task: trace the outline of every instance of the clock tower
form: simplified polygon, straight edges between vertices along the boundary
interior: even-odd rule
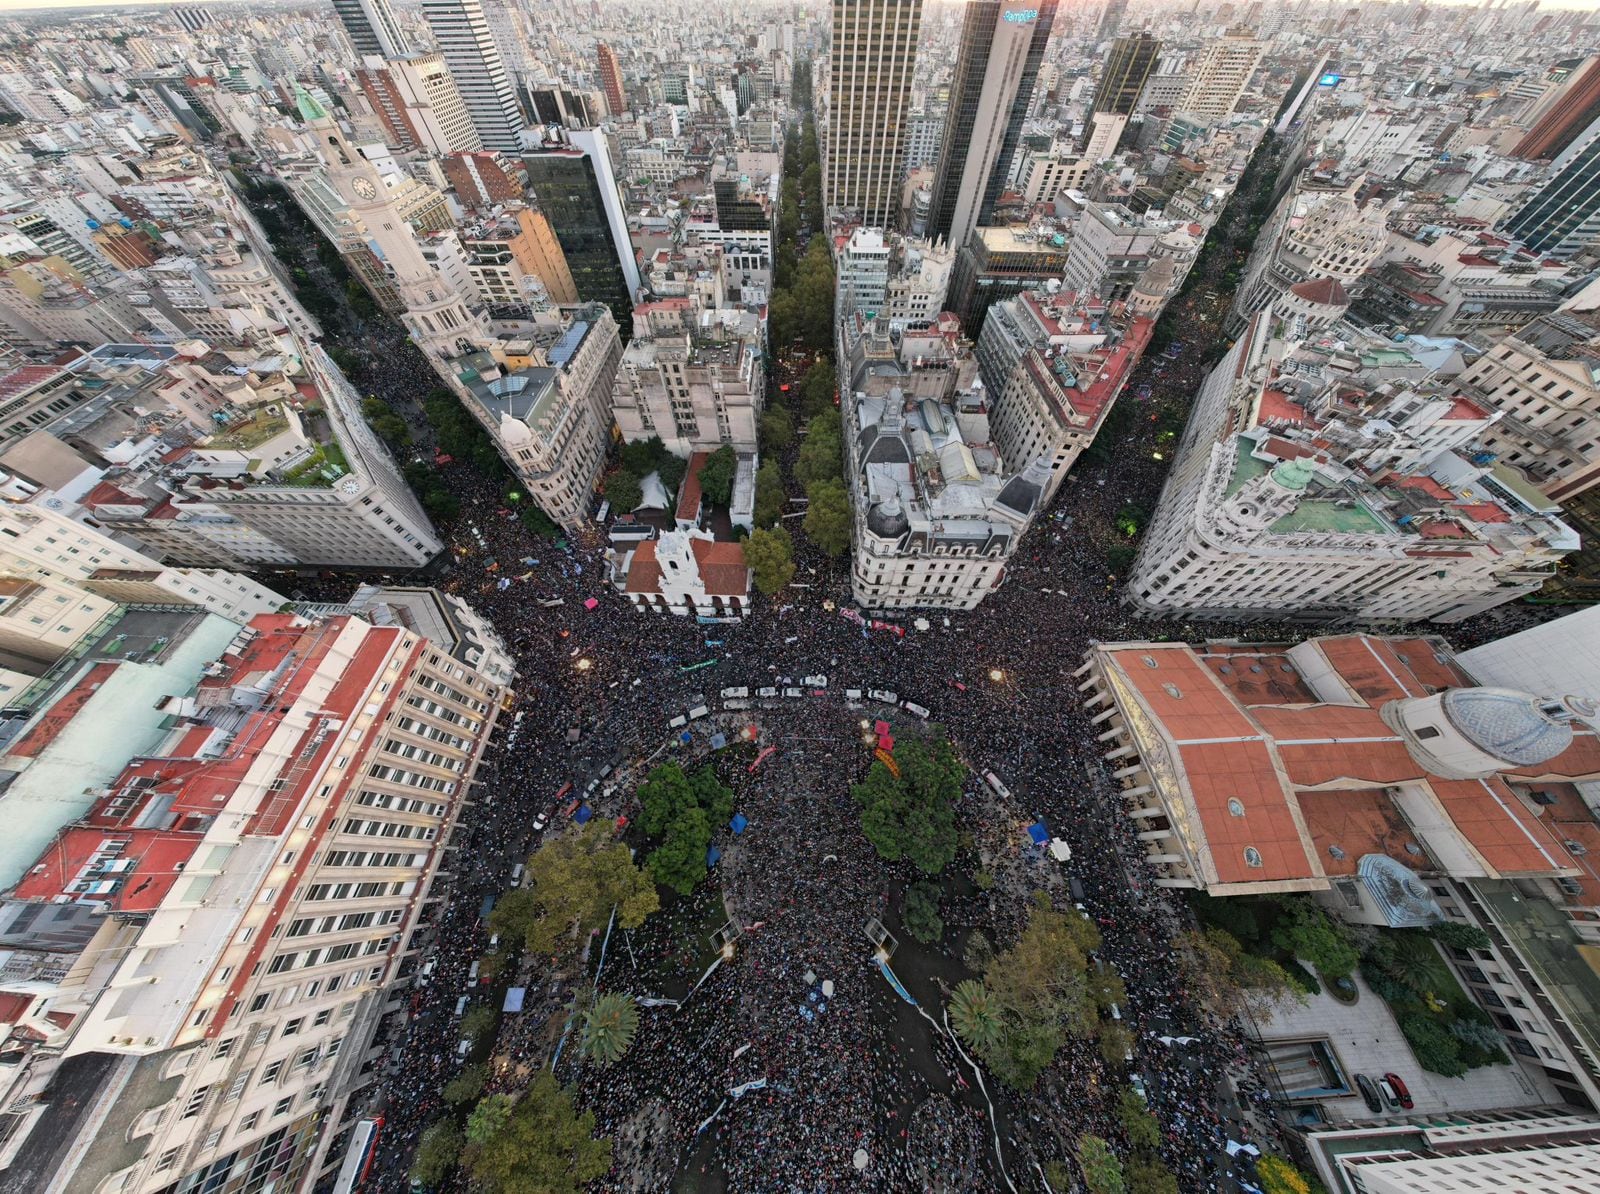
[[[470,312],[458,294],[427,263],[376,169],[354,147],[347,144],[342,131],[314,97],[297,85],[296,98],[299,113],[317,139],[330,183],[365,230],[369,247],[385,264],[406,309],[402,319],[413,341],[432,357],[443,359],[488,345],[492,339],[482,321]]]

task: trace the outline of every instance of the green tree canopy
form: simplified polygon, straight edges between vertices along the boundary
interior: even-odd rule
[[[1233,935],[1222,928],[1210,927],[1203,930],[1181,934],[1173,941],[1190,988],[1200,1002],[1213,1006],[1226,1016],[1236,1015],[1246,1004],[1257,1021],[1271,1020],[1273,1003],[1284,998],[1304,1003],[1306,996],[1281,965],[1269,959],[1246,953]]]
[[[1161,1140],[1161,1130],[1158,1122],[1150,1112],[1144,1100],[1131,1088],[1122,1090],[1118,1099],[1118,1117],[1130,1144],[1137,1150],[1158,1150]]]
[[[781,517],[787,501],[787,496],[778,465],[769,459],[761,465],[757,473],[754,520],[757,528],[766,529],[775,525]]]
[[[662,459],[669,454],[660,436],[652,436],[647,439],[623,443],[620,453],[623,466],[636,475],[642,477],[657,469]]]
[[[904,858],[926,874],[937,874],[954,858],[959,844],[952,804],[959,795],[964,770],[948,741],[941,738],[931,746],[922,740],[910,739],[898,744],[895,758],[902,774],[898,780],[880,760],[873,763],[864,780],[851,791],[862,812],[863,831],[880,856],[892,862]]]
[[[610,1138],[595,1138],[595,1115],[591,1112],[577,1113],[571,1096],[546,1069],[540,1068],[528,1089],[517,1099],[509,1117],[487,1138],[468,1147],[466,1160],[473,1179],[493,1194],[576,1194],[610,1169],[612,1149]]]
[[[599,996],[585,1015],[580,1052],[593,1063],[603,1068],[612,1065],[624,1055],[632,1044],[639,1022],[639,1013],[636,1003],[629,995],[608,992]]]
[[[1294,956],[1306,959],[1322,974],[1331,978],[1348,976],[1360,962],[1360,954],[1342,923],[1336,921],[1318,904],[1307,896],[1295,895],[1280,899],[1284,914],[1273,931],[1272,938],[1275,945]]]
[[[698,474],[704,501],[708,504],[723,507],[727,507],[731,499],[732,489],[737,467],[737,457],[732,447],[725,444],[707,457]]]
[[[662,838],[661,844],[649,855],[646,865],[655,881],[686,896],[707,876],[706,853],[716,826],[727,822],[732,813],[732,790],[721,784],[712,768],[706,765],[687,775],[675,761],[655,767],[637,791],[643,808],[640,820],[641,829],[653,838]]]
[[[481,1064],[465,1067],[442,1088],[442,1096],[446,1102],[453,1105],[472,1102],[480,1096],[487,1078],[487,1067]]]
[[[795,477],[808,492],[818,482],[830,480],[842,480],[842,435],[839,416],[834,411],[813,417],[807,424],[807,434],[797,456],[794,469]]]
[[[764,595],[771,596],[783,589],[792,579],[796,570],[792,557],[792,542],[786,529],[780,526],[768,530],[756,529],[743,544],[745,562],[752,568],[755,587]]]
[[[530,952],[548,954],[575,947],[584,934],[605,926],[615,906],[619,923],[625,928],[636,928],[660,906],[652,881],[634,862],[626,845],[612,839],[609,823],[592,822],[578,833],[550,837],[528,862],[529,887],[505,894],[490,915],[491,928],[498,933],[521,933]]]
[[[952,993],[949,1007],[950,1021],[955,1030],[971,1047],[986,1055],[999,1044],[1002,1032],[1001,1011],[982,983],[968,979],[958,984]]]
[[[656,465],[656,470],[669,497],[675,499],[687,470],[687,461],[670,453],[663,453]]]
[[[605,497],[611,504],[613,512],[619,514],[632,512],[642,503],[643,491],[640,478],[628,469],[624,468],[613,472],[605,481]]]
[[[1142,1153],[1131,1159],[1126,1168],[1126,1180],[1129,1194],[1180,1194],[1180,1188],[1176,1177],[1157,1156],[1151,1153]]]
[[[794,422],[788,411],[776,406],[768,409],[760,421],[759,438],[763,453],[780,452],[792,442],[794,437]]]
[[[498,1023],[497,1013],[492,1007],[482,1004],[478,1004],[469,1008],[463,1017],[460,1025],[462,1036],[473,1042],[474,1046],[481,1044],[486,1035],[494,1031]]]
[[[458,1162],[465,1140],[460,1129],[453,1118],[445,1117],[431,1123],[422,1133],[410,1173],[412,1177],[426,1186],[436,1186],[443,1182]]]
[[[834,399],[837,386],[836,370],[830,361],[825,359],[812,365],[801,380],[800,387],[802,417],[809,420],[821,415],[836,415]]]
[[[908,934],[914,939],[924,944],[932,944],[938,941],[943,934],[944,925],[939,913],[939,892],[935,883],[920,881],[907,886],[902,911],[902,922]]]
[[[838,557],[850,548],[852,528],[852,513],[848,495],[842,480],[819,480],[808,488],[809,505],[803,525],[807,535],[828,555]]]
[[[512,1115],[514,1100],[509,1094],[497,1093],[482,1098],[474,1107],[467,1120],[466,1139],[470,1144],[481,1145],[502,1131]]]
[[[1090,1194],[1125,1194],[1126,1184],[1122,1164],[1107,1141],[1097,1136],[1085,1134],[1078,1138],[1078,1156],[1086,1187]]]

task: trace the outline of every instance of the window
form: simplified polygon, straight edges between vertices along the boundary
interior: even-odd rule
[[[228,1037],[219,1041],[214,1051],[214,1057],[219,1058],[225,1058],[231,1054],[238,1037]]]
[[[1252,868],[1259,868],[1263,866],[1263,859],[1258,849],[1254,847],[1246,847],[1243,852],[1245,863]]]
[[[247,1115],[239,1122],[239,1131],[243,1133],[252,1131],[257,1125],[262,1113],[258,1110]]]
[[[280,1059],[270,1063],[261,1073],[260,1084],[265,1085],[276,1081],[283,1068],[285,1059]]]
[[[176,1162],[181,1152],[181,1148],[172,1148],[162,1153],[159,1158],[155,1167],[156,1172],[162,1172],[171,1168]]]
[[[1227,807],[1230,815],[1236,817],[1243,817],[1245,814],[1245,808],[1242,802],[1236,798],[1230,798],[1227,803]]]
[[[293,1102],[293,1095],[279,1100],[275,1105],[272,1113],[274,1118],[284,1115],[291,1109]]]
[[[320,1027],[328,1023],[331,1018],[332,1012],[332,1008],[326,1008],[318,1012],[314,1020],[314,1027]]]
[[[286,1022],[282,1030],[281,1035],[285,1037],[296,1035],[300,1030],[304,1022],[304,1017],[297,1017]]]
[[[198,1088],[190,1097],[180,1118],[185,1119],[192,1118],[198,1115],[205,1102],[211,1086],[207,1085]]]
[[[1425,740],[1436,738],[1440,736],[1440,732],[1437,728],[1430,726],[1424,726],[1417,729],[1416,736],[1418,739]]]

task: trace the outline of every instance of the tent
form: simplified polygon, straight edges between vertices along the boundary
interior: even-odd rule
[[[748,824],[747,818],[742,813],[736,813],[731,820],[729,824],[732,831],[735,835],[742,834]]]
[[[692,733],[686,730],[685,730],[680,733],[679,738],[680,744],[687,745],[692,742]]]
[[[895,740],[891,734],[885,733],[879,735],[877,744],[879,749],[888,753],[892,753]]]
[[[1056,860],[1062,862],[1071,861],[1071,851],[1069,845],[1060,838],[1051,838],[1049,846],[1050,855]]]
[[[592,597],[587,599],[583,603],[586,609],[592,611],[597,608],[599,603],[597,599]]]
[[[526,991],[526,987],[514,987],[507,990],[504,1000],[502,1010],[506,1013],[517,1013],[523,1011]]]
[[[721,856],[721,851],[714,845],[708,848],[706,856],[706,862],[708,867],[713,866],[717,863]]]
[[[1039,821],[1028,827],[1028,833],[1033,845],[1044,845],[1050,838],[1049,831],[1043,822]]]
[[[874,731],[879,737],[889,734],[891,729],[890,724],[885,720],[880,719],[875,721],[874,726]]]
[[[724,749],[727,744],[726,736],[724,733],[718,732],[711,737],[711,745],[714,750],[719,750]]]
[[[577,810],[575,814],[575,819],[579,825],[586,824],[593,816],[593,812],[587,804],[582,804]]]

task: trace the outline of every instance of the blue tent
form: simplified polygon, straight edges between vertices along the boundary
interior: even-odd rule
[[[736,835],[742,834],[748,823],[748,819],[741,813],[736,813],[729,823],[732,832]]]
[[[1035,823],[1029,827],[1028,832],[1032,843],[1036,845],[1044,845],[1049,839],[1049,832],[1045,824],[1041,821]]]
[[[715,865],[720,858],[721,854],[719,849],[713,845],[708,848],[706,857],[707,867]]]
[[[575,814],[575,820],[580,824],[586,824],[593,816],[592,810],[585,804],[579,807]]]
[[[502,1011],[508,1013],[518,1013],[523,1012],[526,992],[526,987],[514,987],[507,990],[504,1000]]]
[[[686,746],[692,742],[692,733],[684,729],[679,736],[679,741]]]
[[[714,750],[720,750],[726,747],[726,735],[720,732],[713,735],[711,739],[711,745]]]

